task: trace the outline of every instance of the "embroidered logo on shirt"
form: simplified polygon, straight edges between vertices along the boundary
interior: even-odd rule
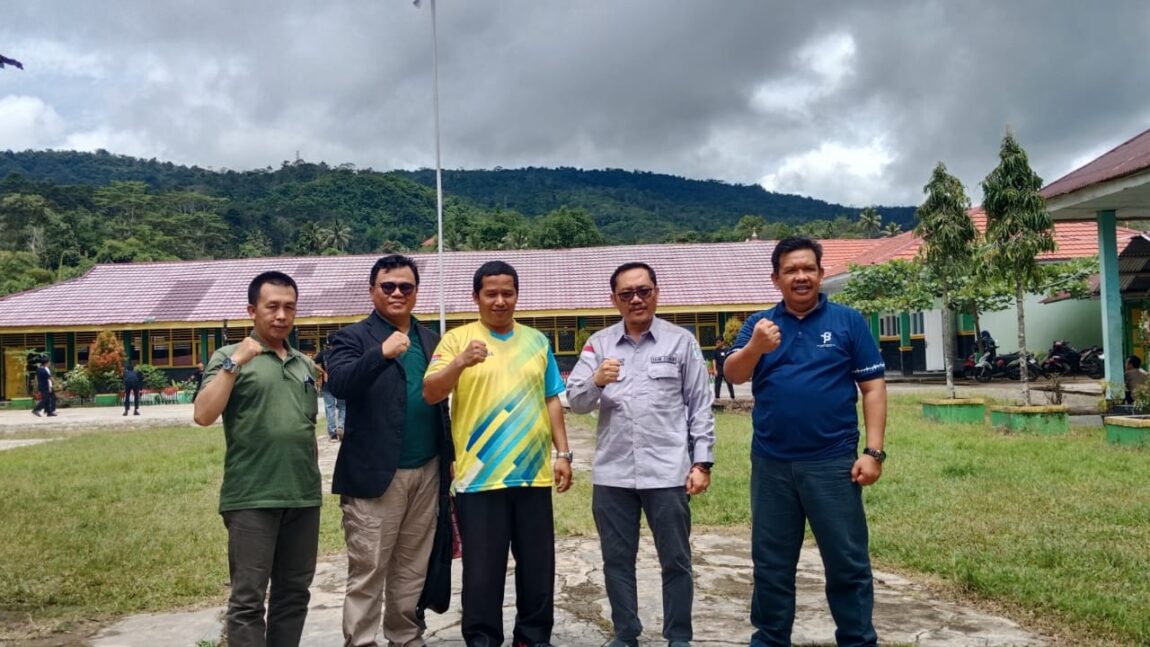
[[[820,348],[834,348],[838,346],[832,342],[833,336],[830,331],[824,331],[821,335],[821,343],[817,346]]]

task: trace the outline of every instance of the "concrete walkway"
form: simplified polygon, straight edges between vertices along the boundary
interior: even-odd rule
[[[876,572],[875,623],[883,643],[956,647],[1045,645],[1047,641],[1010,621],[932,596],[928,587],[890,573]],[[710,647],[746,645],[752,632],[748,619],[752,575],[748,529],[694,534],[692,539],[696,580],[695,645]],[[610,636],[610,615],[603,584],[598,543],[596,537],[570,537],[557,541],[556,616],[553,643],[558,647],[597,647]],[[184,424],[191,421],[191,405],[167,405],[144,408],[142,416],[121,417],[122,410],[113,408],[61,410],[56,418],[36,418],[26,411],[0,411],[0,449],[7,443],[23,443],[27,440],[12,436],[65,436],[95,427],[117,427],[128,431],[146,426]],[[221,640],[223,607],[129,616],[102,630],[89,644],[95,647],[203,646]],[[303,646],[324,647],[342,644],[341,611],[346,571],[345,555],[335,554],[319,559]],[[834,626],[824,601],[822,569],[816,546],[810,545],[803,549],[798,578],[798,609],[793,638],[796,644],[834,644]],[[642,540],[638,568],[640,614],[645,626],[643,645],[665,644],[660,635],[662,616],[658,561],[649,536]],[[457,561],[453,574],[453,600],[448,613],[428,616],[427,645],[449,647],[463,646],[459,629],[460,566]],[[571,428],[572,444],[579,458],[575,468],[587,475],[593,442],[589,430]],[[514,611],[513,562],[508,573],[504,616],[509,641]],[[321,441],[321,468],[328,482],[339,445]]]

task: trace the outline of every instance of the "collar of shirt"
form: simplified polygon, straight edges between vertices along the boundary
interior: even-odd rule
[[[654,317],[649,328],[641,334],[637,342],[629,336],[626,330],[625,322],[621,321],[614,325],[618,327],[614,343],[617,346],[625,342],[634,347],[639,345],[649,339],[652,343],[657,343],[659,339],[657,332],[660,324],[665,323],[657,317]]]
[[[820,293],[818,297],[818,301],[815,307],[805,313],[802,318],[805,318],[817,313],[825,308],[827,301],[826,294]],[[785,301],[781,301],[778,307],[780,313],[796,319],[801,319],[786,307]]]
[[[382,316],[376,310],[372,310],[372,316],[374,317],[384,326],[384,330],[389,334],[399,329],[391,322]],[[410,315],[410,320],[408,334],[414,329],[418,322],[414,315]]]

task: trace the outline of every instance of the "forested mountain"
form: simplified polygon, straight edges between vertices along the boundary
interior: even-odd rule
[[[76,275],[94,263],[293,254],[377,253],[386,250],[416,250],[436,232],[434,171],[380,171],[297,161],[251,171],[214,170],[98,152],[0,152],[0,295]],[[445,172],[445,246],[450,249],[548,248],[643,242],[739,240],[753,234],[770,239],[800,231],[820,238],[874,236],[913,223],[913,207],[857,210],[808,198],[767,192],[761,188],[630,171],[528,168]]]

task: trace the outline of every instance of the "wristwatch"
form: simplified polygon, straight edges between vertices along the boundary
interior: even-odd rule
[[[557,451],[556,454],[556,459],[565,459],[569,462],[573,462],[573,457],[574,455],[572,451]]]
[[[224,359],[219,369],[227,373],[234,374],[239,370],[239,366],[230,355]]]
[[[875,459],[878,463],[882,464],[887,458],[887,454],[885,451],[866,447],[863,452],[866,455],[870,456]]]

